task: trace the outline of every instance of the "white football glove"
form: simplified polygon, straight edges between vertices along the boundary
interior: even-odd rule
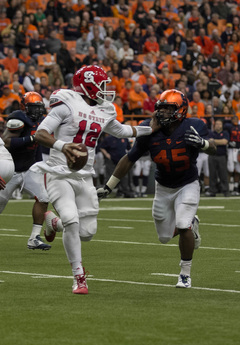
[[[97,191],[98,200],[100,201],[101,200],[104,198],[106,198],[112,191],[108,186],[104,186],[104,188],[98,188]]]
[[[228,143],[229,147],[234,148],[235,148],[237,144],[235,143],[237,142],[231,141]]]
[[[189,145],[196,147],[196,148],[205,150],[209,147],[209,143],[208,140],[203,139],[196,130],[193,126],[190,126],[190,129],[186,131],[185,136],[184,138],[186,143]]]

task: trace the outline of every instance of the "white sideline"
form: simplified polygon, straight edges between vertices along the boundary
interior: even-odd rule
[[[133,285],[153,286],[158,287],[171,287],[175,288],[176,286],[175,285],[167,284],[152,283],[138,282],[130,281],[116,280],[108,279],[92,278],[88,278],[88,280],[103,282],[130,284]],[[27,275],[34,277],[45,278],[45,277],[52,278],[72,279],[72,276],[63,276],[42,274],[34,273],[22,272],[4,271],[0,271],[0,273],[10,274]],[[221,289],[215,288],[196,287],[192,287],[191,289],[198,290],[209,291],[220,292],[235,293],[239,294],[240,292],[240,291],[236,290]]]
[[[121,244],[140,245],[156,246],[173,247],[178,247],[178,244],[166,244],[156,243],[138,242],[121,241],[107,240],[98,240],[94,239],[90,241],[92,242],[96,242],[111,243]],[[204,247],[202,246],[198,248],[201,249],[209,249],[214,250],[233,251],[240,251],[240,248],[226,248],[208,247]],[[0,233],[0,237],[14,237],[25,238],[29,238],[29,236],[23,235],[2,234],[1,235]],[[62,240],[62,238],[60,237],[56,237],[55,240]]]

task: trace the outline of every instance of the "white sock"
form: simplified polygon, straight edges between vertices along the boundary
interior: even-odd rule
[[[35,238],[36,236],[40,235],[42,227],[42,225],[33,224],[32,228],[32,232],[30,238],[31,239]]]
[[[238,182],[234,182],[234,188],[236,188],[237,190],[239,183]]]
[[[142,186],[141,192],[144,194],[145,194],[147,190],[147,186]]]
[[[81,249],[81,241],[79,235],[79,227],[78,223],[72,223],[72,224],[65,226],[65,228],[63,234],[63,243],[67,257],[72,267],[73,276],[83,274],[82,260]]]
[[[138,185],[139,186],[135,186],[135,189],[136,193],[140,193],[140,186]]]
[[[192,261],[193,260],[184,261],[186,260],[181,260],[180,263],[181,271],[180,273],[181,275],[190,276]]]

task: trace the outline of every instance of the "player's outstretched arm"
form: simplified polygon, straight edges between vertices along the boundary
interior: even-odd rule
[[[135,163],[130,161],[127,155],[126,155],[121,158],[116,167],[112,175],[107,182],[103,188],[101,188],[97,189],[97,193],[99,201],[102,199],[107,197],[118,184],[123,177],[127,174],[134,164]]]
[[[185,140],[188,145],[193,146],[201,150],[210,155],[214,155],[216,152],[216,146],[213,140],[207,140],[201,137],[194,127],[190,125],[190,129],[186,131],[185,136]]]

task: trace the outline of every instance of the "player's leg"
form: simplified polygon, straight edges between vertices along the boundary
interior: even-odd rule
[[[208,155],[204,153],[203,152],[204,157],[203,158],[203,166],[202,166],[204,177],[204,188],[205,194],[208,190],[209,192],[209,172]]]
[[[40,238],[42,226],[44,221],[44,215],[47,210],[48,204],[49,199],[44,185],[44,175],[30,171],[28,171],[23,174],[24,183],[23,184],[23,190],[31,196],[33,196],[36,200],[33,206],[32,212],[33,222],[31,234],[29,238],[27,243],[28,249],[33,249],[48,250],[52,247],[48,244],[44,243],[41,237]]]
[[[139,160],[135,162],[133,169],[133,182],[135,190],[136,195],[137,197],[140,196],[140,186],[139,182],[141,171],[141,164],[140,160]]]
[[[217,181],[218,177],[217,166],[217,157],[213,156],[209,156],[208,158],[209,166],[209,184],[210,188],[209,189],[209,193],[206,193],[206,196],[215,196],[217,192]]]
[[[2,213],[6,206],[8,202],[11,197],[14,190],[22,184],[22,174],[14,173],[12,178],[10,179],[5,188],[5,189],[0,191],[0,214]]]
[[[229,187],[229,191],[233,193],[231,194],[234,195],[234,162],[234,150],[229,148],[227,150],[227,163],[228,177]]]
[[[142,176],[143,174],[142,183],[141,196],[143,197],[147,197],[147,193],[146,195],[148,182],[150,172],[151,164],[151,160],[149,159],[145,159],[147,160],[143,160],[142,165]]]
[[[7,183],[12,179],[14,172],[15,169],[14,164],[12,160],[1,160],[0,163],[0,175],[4,180]]]
[[[193,182],[181,188],[175,201],[176,222],[176,226],[178,230],[179,234],[179,247],[181,258],[180,265],[181,269],[177,285],[175,286],[184,288],[191,287],[191,280],[190,275],[191,271],[192,259],[194,248],[195,242],[192,227],[193,220],[197,211],[198,206],[200,197],[200,187],[198,181]]]
[[[168,243],[174,236],[175,228],[175,218],[174,203],[175,193],[173,189],[167,188],[162,186],[155,182],[155,194],[153,203],[152,214],[155,223],[155,227],[158,235],[159,241],[164,244]]]
[[[49,197],[50,200],[60,217],[64,227],[63,234],[63,243],[67,258],[72,267],[72,271],[74,279],[73,288],[73,293],[82,294],[87,294],[88,292],[85,276],[84,269],[82,266],[82,261],[81,242],[79,234],[79,218],[78,211],[75,200],[75,196],[77,193],[77,191],[73,189],[75,188],[74,181],[69,179],[57,179],[57,177],[52,176],[49,174],[47,174],[47,178],[46,185]],[[80,184],[80,181],[76,181],[76,182]]]

